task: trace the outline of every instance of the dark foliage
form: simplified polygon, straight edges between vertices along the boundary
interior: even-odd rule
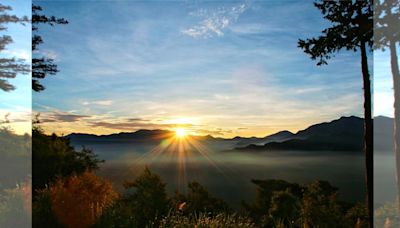
[[[221,213],[226,213],[231,211],[228,204],[224,201],[216,197],[212,196],[204,186],[197,182],[188,182],[188,191],[186,194],[182,194],[176,193],[172,200],[172,207],[177,211],[181,213],[186,215],[191,214],[197,214],[197,215],[202,213],[211,216]]]
[[[272,198],[275,192],[285,191],[291,194],[296,197],[301,198],[302,196],[302,189],[301,185],[289,183],[283,180],[251,180],[257,187],[257,194],[255,202],[250,204],[246,203],[242,203],[245,209],[252,216],[254,220],[259,221],[262,217],[266,215],[271,208],[271,204]]]
[[[167,214],[168,210],[169,200],[168,201],[165,188],[165,184],[162,180],[158,175],[153,173],[146,167],[142,174],[141,174],[133,181],[128,181],[124,183],[124,187],[128,190],[133,190],[133,192],[127,194],[124,198],[124,202],[134,218],[136,218],[140,228],[146,225],[150,224],[155,227],[161,218]]]
[[[32,170],[33,174],[33,188],[34,194],[37,189],[42,189],[51,182],[55,181],[57,177],[67,177],[73,174],[80,174],[87,170],[94,170],[98,168],[98,164],[103,161],[97,159],[97,156],[91,150],[84,148],[80,151],[76,151],[70,144],[69,140],[63,137],[60,137],[54,134],[50,136],[45,134],[38,127],[34,127],[32,134],[32,161],[34,165]]]
[[[363,43],[366,43],[371,49],[373,44],[373,9],[372,1],[344,1],[336,0],[334,1],[319,1],[313,4],[322,12],[324,18],[330,21],[333,26],[323,30],[321,35],[317,38],[313,38],[304,40],[300,39],[298,43],[299,47],[314,60],[318,60],[317,65],[327,64],[327,60],[331,58],[334,53],[342,49],[357,51]]]
[[[112,228],[121,228],[140,227],[139,224],[138,219],[130,212],[132,211],[128,205],[122,200],[119,200],[114,203],[114,205],[107,209],[93,226],[95,228],[101,228],[105,227]]]
[[[40,84],[39,80],[44,78],[49,75],[54,75],[58,72],[57,65],[55,64],[53,59],[45,57],[39,57],[35,54],[32,59],[32,88],[34,91],[39,92],[45,89],[43,85]],[[32,52],[37,53],[38,49],[38,45],[42,44],[44,39],[39,35],[38,31],[41,24],[47,24],[53,26],[59,24],[66,24],[69,22],[63,18],[57,18],[54,16],[48,16],[41,14],[42,8],[36,5],[32,5],[32,30],[33,34],[32,39]]]
[[[64,228],[64,226],[59,222],[52,209],[51,202],[51,196],[50,192],[46,189],[43,189],[36,192],[36,195],[33,201],[32,208],[32,227],[36,227],[38,228],[45,227],[60,228]]]
[[[338,189],[332,186],[327,181],[316,181],[304,186],[295,183],[291,183],[281,180],[253,180],[253,183],[257,185],[257,193],[256,200],[252,203],[243,203],[246,214],[251,217],[257,226],[264,227],[355,227],[356,224],[361,225],[367,224],[367,212],[366,207],[362,204],[353,204],[339,201],[337,198],[338,194]]]
[[[385,49],[386,47],[390,47],[390,43],[395,43],[400,41],[400,29],[399,31],[400,23],[400,2],[397,0],[384,0],[382,1],[374,1],[375,5],[374,10],[375,10],[374,25],[374,44],[375,48]]]

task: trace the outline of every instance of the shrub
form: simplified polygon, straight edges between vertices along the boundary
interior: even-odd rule
[[[29,181],[28,183],[24,183],[20,185],[13,189],[7,189],[3,191],[0,195],[0,227],[31,227],[31,220],[32,216],[31,211],[31,187]]]
[[[166,217],[161,220],[159,228],[186,228],[191,227],[195,228],[208,227],[241,228],[249,228],[256,227],[254,223],[249,218],[232,214],[228,214],[222,213],[214,216],[210,216],[207,214],[202,213],[197,216],[193,214],[189,216],[184,216],[180,214],[170,214]]]
[[[393,203],[389,202],[376,209],[374,213],[374,222],[376,227],[389,227],[387,228],[396,227],[400,227],[400,219],[399,212],[397,204],[397,202]]]
[[[97,176],[93,173],[87,171],[80,175],[73,175],[65,180],[61,179],[57,180],[49,189],[52,209],[59,222],[67,227],[76,228],[83,227],[87,227],[94,224],[104,211],[113,204],[118,197],[118,194],[114,191],[111,183]]]

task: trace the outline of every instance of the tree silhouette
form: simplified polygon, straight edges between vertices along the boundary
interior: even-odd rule
[[[303,197],[303,201],[301,209],[301,214],[303,221],[305,227],[345,227],[344,216],[342,212],[342,209],[338,203],[337,198],[337,193],[338,189],[332,186],[326,181],[316,181],[306,186]]]
[[[43,85],[40,84],[39,79],[42,79],[49,75],[54,75],[58,72],[57,65],[55,64],[53,59],[46,57],[32,57],[32,89],[37,92],[39,92],[45,89]],[[59,24],[66,24],[69,22],[63,18],[57,18],[54,16],[48,16],[41,14],[42,8],[36,5],[32,5],[32,30],[33,34],[32,39],[32,52],[37,53],[38,49],[38,45],[44,42],[42,38],[38,33],[40,23],[41,24],[47,24],[53,26]]]
[[[168,201],[166,192],[165,188],[165,184],[162,180],[158,175],[151,172],[147,166],[143,172],[134,181],[130,182],[125,182],[123,186],[127,189],[134,189],[133,193],[127,195],[125,199],[126,203],[131,207],[132,213],[138,220],[139,227],[146,227],[151,221],[153,226],[156,226],[157,221],[166,214],[168,207]]]
[[[318,1],[313,4],[323,13],[323,17],[332,23],[332,27],[323,30],[319,37],[304,40],[300,39],[297,44],[306,54],[310,55],[313,60],[318,60],[317,65],[327,64],[327,61],[337,52],[342,49],[356,51],[359,49],[361,53],[361,65],[364,93],[364,132],[365,148],[366,170],[367,200],[369,215],[370,227],[372,227],[373,207],[373,130],[371,103],[371,85],[367,59],[367,48],[372,49],[373,41],[373,9],[372,0],[360,1],[351,0],[347,1],[333,0],[335,1]]]
[[[178,193],[174,196],[172,200],[172,204],[177,210],[186,215],[189,214],[199,214],[204,213],[210,215],[215,215],[219,213],[226,212],[230,211],[229,205],[223,200],[213,196],[206,188],[199,183],[195,181],[188,183],[188,193],[184,195]]]
[[[25,64],[25,61],[22,59],[17,59],[14,57],[9,58],[7,57],[0,57],[0,89],[7,92],[15,89],[15,86],[9,83],[8,80],[15,78],[19,74],[27,74],[30,72],[30,68],[28,64]],[[26,16],[21,18],[15,15],[11,15],[6,12],[12,10],[11,7],[0,4],[0,32],[7,30],[6,24],[11,23],[20,23],[24,25],[27,22],[29,22],[29,20]],[[6,46],[13,42],[12,36],[8,35],[2,35],[0,38],[0,52],[6,50]]]
[[[374,20],[375,24],[374,37],[374,43],[375,47],[384,50],[389,47],[391,60],[391,69],[393,81],[394,97],[395,101],[394,102],[394,149],[396,160],[397,188],[399,197],[400,195],[400,120],[400,77],[396,47],[396,43],[400,42],[400,2],[397,0],[386,0],[382,1],[375,1],[375,16]],[[398,196],[398,206],[400,207],[400,199]]]
[[[76,174],[80,174],[88,170],[94,170],[98,169],[98,165],[102,160],[97,159],[97,156],[91,150],[84,148],[80,151],[75,150],[75,148],[71,146],[68,138],[58,136],[54,134],[50,136],[43,133],[41,129],[36,126],[34,126],[32,133],[32,163],[34,164],[32,168],[32,175],[33,184],[32,182],[33,191],[36,195],[36,190],[42,189],[47,185],[57,180],[57,177],[62,177],[64,178]]]
[[[277,191],[273,192],[271,199],[271,205],[269,210],[269,214],[272,219],[281,221],[285,226],[286,227],[288,227],[293,226],[297,219],[299,215],[299,209],[300,203],[299,198],[292,194],[290,191],[286,190],[287,191]]]
[[[256,197],[255,202],[249,204],[244,202],[243,205],[244,209],[249,212],[249,213],[255,221],[259,221],[268,214],[271,209],[272,198],[276,192],[285,191],[290,193],[297,198],[301,198],[303,189],[299,184],[286,182],[288,181],[271,179],[269,180],[253,180],[251,182],[257,186],[257,193]],[[268,222],[267,220],[262,223]]]

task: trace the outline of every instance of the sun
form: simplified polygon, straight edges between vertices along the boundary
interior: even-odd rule
[[[175,131],[175,133],[178,138],[182,138],[186,137],[187,133],[186,129],[182,128],[177,128]]]

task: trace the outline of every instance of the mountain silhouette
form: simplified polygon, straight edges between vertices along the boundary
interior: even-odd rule
[[[286,140],[280,142],[276,141],[267,143],[263,145],[256,145],[252,144],[245,147],[236,148],[240,150],[312,150],[347,151],[359,151],[363,149],[363,119],[355,116],[351,116],[349,117],[341,117],[340,119],[313,125],[303,130],[301,130],[294,134]]]
[[[134,132],[124,132],[107,135],[99,135],[80,133],[73,133],[66,136],[68,138],[73,142],[77,144],[82,143],[104,142],[105,143],[127,143],[146,142],[159,141],[171,137],[175,133],[167,130],[139,130]]]
[[[364,146],[363,139],[363,134],[364,128],[363,123],[363,119],[355,116],[343,117],[332,121],[316,124],[295,133],[285,130],[263,137],[242,137],[238,136],[226,139],[209,135],[202,136],[194,135],[190,137],[214,149],[223,150],[254,150],[259,151],[282,150],[306,150],[311,151],[315,150],[344,151],[362,151]],[[75,145],[110,143],[116,143],[143,144],[149,145],[158,144],[163,140],[174,136],[176,132],[167,130],[139,130],[134,132],[124,132],[107,135],[100,135],[77,133],[73,133],[66,136]],[[375,149],[389,151],[393,151],[393,119],[388,117],[379,116],[374,118],[375,128]]]

